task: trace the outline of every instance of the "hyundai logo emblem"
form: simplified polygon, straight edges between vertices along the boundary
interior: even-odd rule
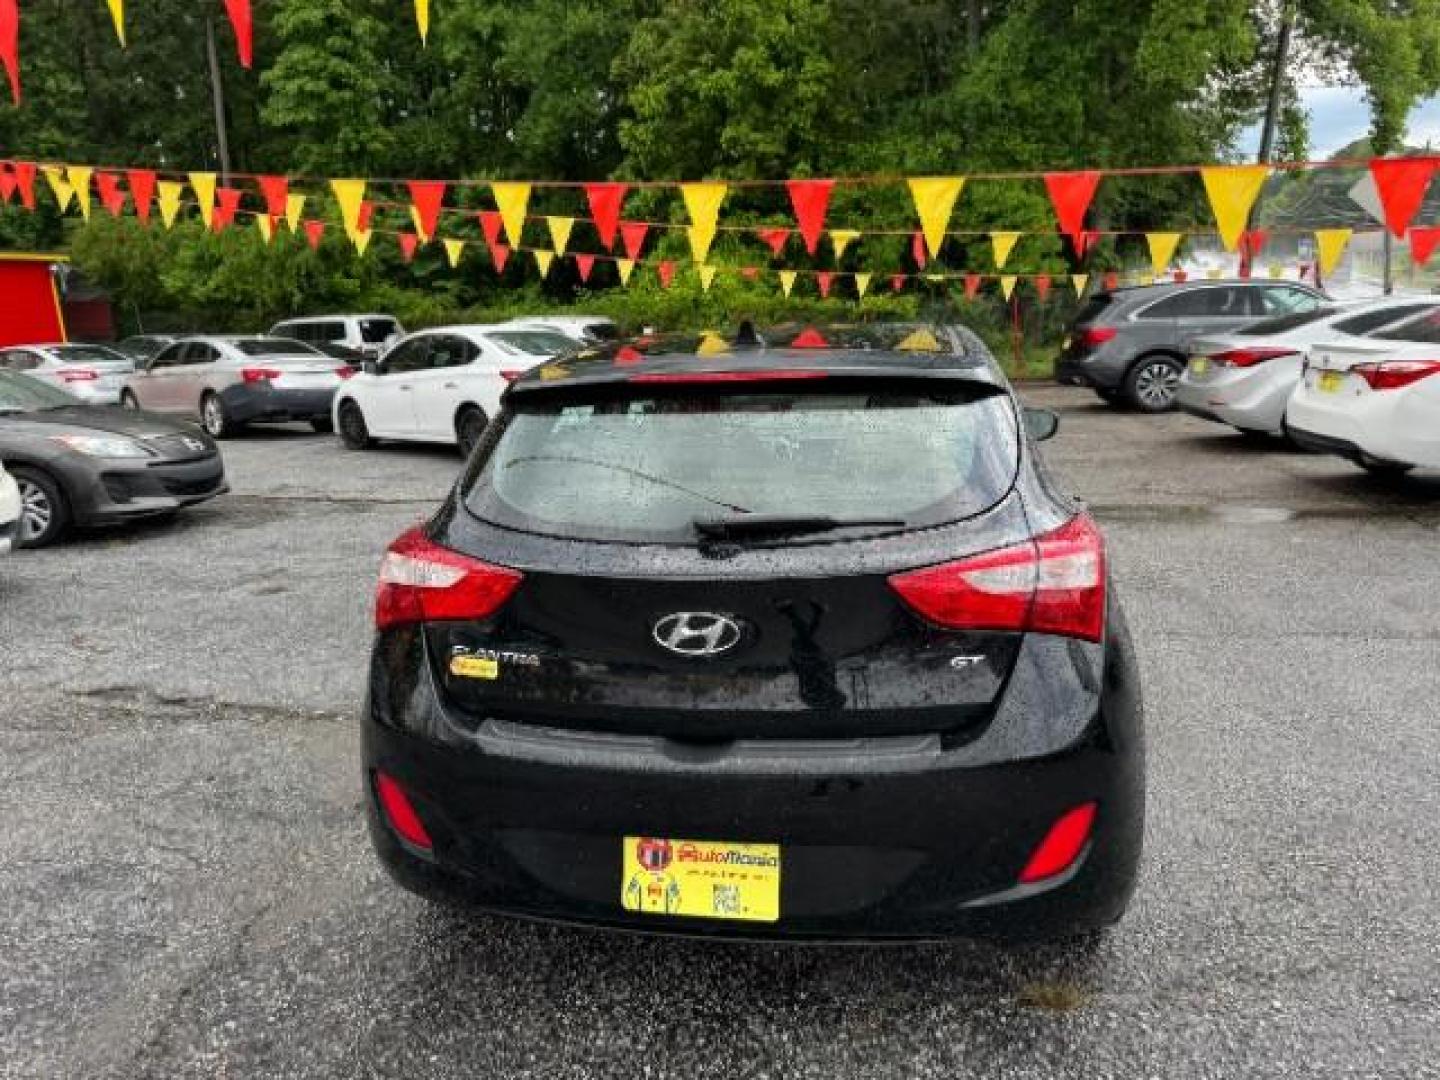
[[[740,624],[735,620],[722,614],[707,612],[678,612],[661,617],[653,627],[653,635],[656,642],[669,651],[688,657],[709,657],[725,653],[740,644],[743,634]]]

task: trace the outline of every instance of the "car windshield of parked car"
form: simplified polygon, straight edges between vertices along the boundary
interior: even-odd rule
[[[1262,320],[1236,331],[1237,335],[1259,337],[1270,336],[1287,332],[1335,315],[1339,309],[1324,306],[1307,311],[1295,312]]]
[[[102,346],[82,345],[71,345],[56,348],[52,351],[61,364],[123,363],[130,363],[130,359],[117,351]]]
[[[250,339],[235,339],[228,343],[247,356],[255,357],[275,355],[309,355],[324,356],[321,352],[309,345],[292,339],[265,337]]]
[[[573,403],[521,403],[481,468],[467,479],[465,504],[477,517],[503,527],[570,538],[643,543],[695,543],[697,520],[748,514],[825,516],[843,520],[894,521],[909,527],[928,527],[973,516],[1002,500],[1013,484],[1018,461],[1018,433],[1010,398],[985,384],[953,391],[718,394],[677,394]]]
[[[382,344],[391,337],[400,333],[400,329],[395,320],[387,318],[369,318],[359,320],[359,326],[362,340],[369,344]]]
[[[81,404],[77,398],[46,383],[15,372],[0,370],[0,413],[43,411],[65,408]]]
[[[510,351],[536,356],[547,357],[578,349],[581,344],[558,332],[537,330],[494,333],[488,336]]]

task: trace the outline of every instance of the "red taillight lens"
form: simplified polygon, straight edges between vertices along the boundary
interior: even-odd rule
[[[1274,347],[1258,347],[1256,348],[1238,348],[1215,354],[1209,359],[1219,367],[1248,368],[1276,358],[1297,355],[1297,350]]]
[[[524,374],[523,370],[506,369],[499,372],[502,379],[508,383],[512,383],[518,379]]]
[[[1092,802],[1074,808],[1058,819],[1032,854],[1020,875],[1019,881],[1024,884],[1032,884],[1058,875],[1069,869],[1080,855],[1090,838],[1098,806]]]
[[[348,379],[354,376],[357,372],[356,368],[349,365],[345,365],[335,369],[335,373],[342,379]]]
[[[1095,347],[1114,339],[1118,333],[1117,327],[1087,327],[1078,333],[1077,340],[1080,344],[1089,347]]]
[[[519,572],[476,560],[435,544],[418,528],[406,532],[390,546],[381,565],[375,612],[376,629],[424,622],[482,620],[494,614],[508,599],[524,578]]]
[[[1103,638],[1105,599],[1105,569],[1103,541],[1092,519],[1082,513],[1054,531],[1030,541],[937,566],[891,576],[888,583],[915,612],[928,621],[949,629],[1015,631],[1033,631],[1099,642]]]
[[[408,843],[427,852],[433,850],[433,842],[405,792],[395,780],[383,772],[377,771],[374,775],[377,795],[386,820],[396,834]]]
[[[245,383],[253,383],[275,379],[281,377],[282,372],[276,369],[257,367],[242,368],[240,375]]]
[[[64,383],[98,381],[99,373],[92,369],[80,368],[63,368],[57,374]]]
[[[1414,360],[1410,361],[1390,361],[1374,363],[1363,363],[1352,366],[1349,371],[1365,380],[1372,390],[1387,390],[1403,388],[1432,375],[1440,373],[1440,361]]]

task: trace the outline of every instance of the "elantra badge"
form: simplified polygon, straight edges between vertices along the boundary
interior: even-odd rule
[[[663,617],[656,622],[653,629],[654,640],[669,651],[688,657],[711,657],[727,652],[740,644],[743,634],[740,624],[728,616],[711,612],[677,612]]]

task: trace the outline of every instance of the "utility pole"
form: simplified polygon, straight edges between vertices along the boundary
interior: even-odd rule
[[[1272,160],[1285,73],[1296,16],[1294,0],[1282,0],[1276,45],[1272,65],[1266,107],[1257,157],[1258,164],[1267,164]],[[1253,256],[1247,240],[1241,251],[1242,276],[1248,277]],[[1247,220],[1247,235],[1253,222]],[[1254,211],[1253,206],[1250,217],[1253,221]]]
[[[231,172],[223,84],[216,43],[213,17],[207,13],[205,20],[207,55],[217,136],[218,157],[222,184],[228,185]]]

